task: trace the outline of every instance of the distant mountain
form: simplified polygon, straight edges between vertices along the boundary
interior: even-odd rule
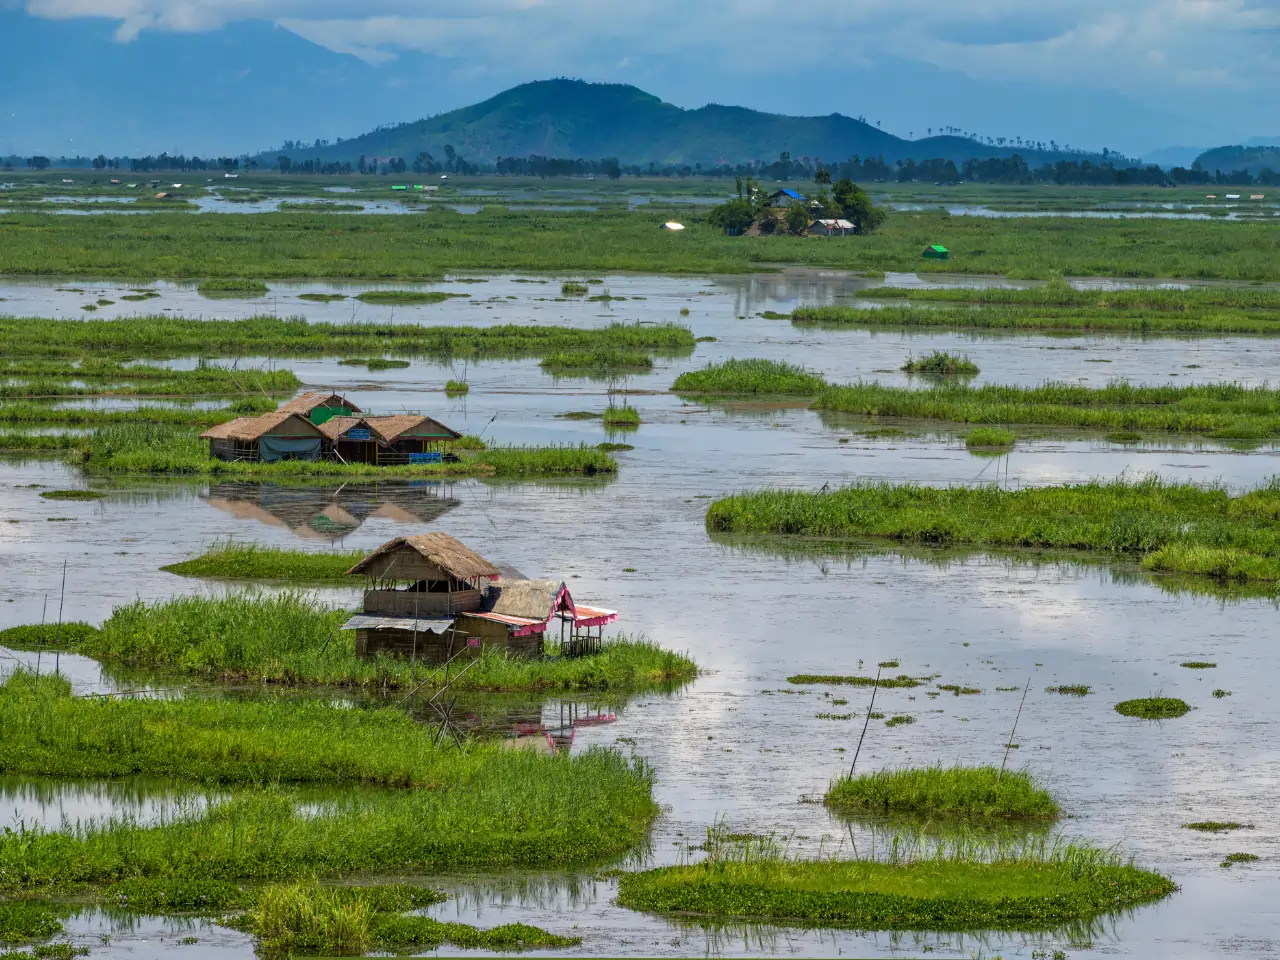
[[[399,157],[411,161],[421,151],[440,159],[447,146],[472,163],[490,164],[503,156],[614,157],[626,164],[735,164],[756,160],[775,161],[782,152],[837,162],[853,156],[882,156],[890,162],[902,159],[950,159],[958,164],[967,159],[1019,154],[1034,164],[1066,156],[1065,152],[1029,150],[1011,145],[994,146],[963,137],[938,136],[909,141],[839,113],[818,117],[787,116],[716,104],[685,110],[630,85],[559,79],[522,84],[482,102],[427,119],[385,128],[320,148],[304,146],[262,153],[262,161],[272,163],[279,154],[295,160],[355,161],[360,157]]]
[[[1269,169],[1274,173],[1280,173],[1280,146],[1221,146],[1201,153],[1194,161],[1209,172],[1220,171],[1228,173],[1244,169],[1256,177],[1263,169]]]

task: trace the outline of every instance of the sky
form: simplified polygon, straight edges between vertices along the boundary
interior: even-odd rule
[[[358,3],[334,0],[25,0],[28,13],[47,18],[105,17],[117,22],[116,39],[127,43],[144,31],[212,31],[234,20],[271,20],[319,44],[381,66],[414,51],[445,59],[468,88],[489,81],[494,92],[517,82],[560,75],[635,83],[681,106],[697,106],[709,99],[771,109],[769,86],[776,79],[794,113],[859,112],[845,88],[858,73],[887,60],[965,74],[993,91],[1037,84],[1117,94],[1156,112],[1185,120],[1188,138],[1220,143],[1223,136],[1280,135],[1280,113],[1270,92],[1280,88],[1280,0],[870,0],[695,0],[364,0]],[[924,125],[924,114],[907,118],[903,125]],[[893,107],[883,90],[872,101]]]

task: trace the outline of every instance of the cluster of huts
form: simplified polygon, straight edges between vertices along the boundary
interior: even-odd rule
[[[365,415],[355,404],[339,394],[304,393],[274,411],[256,417],[243,417],[212,427],[199,436],[209,441],[210,456],[225,461],[333,460],[338,462],[389,465],[438,462],[454,459],[451,445],[463,435],[434,419],[418,413],[380,416]]]
[[[344,623],[344,629],[356,631],[356,653],[367,656],[383,651],[435,663],[476,654],[485,648],[497,648],[516,656],[532,658],[543,655],[549,634],[554,638],[562,656],[578,656],[600,651],[604,626],[617,620],[617,612],[576,603],[564,581],[551,579],[529,579],[503,571],[447,534],[437,532],[391,539],[349,570],[348,575],[366,577],[363,610]]]

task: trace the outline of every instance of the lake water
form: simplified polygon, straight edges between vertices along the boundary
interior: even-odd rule
[[[767,356],[805,364],[833,378],[909,382],[896,369],[909,352],[967,351],[983,370],[977,382],[1035,383],[1045,379],[1275,382],[1277,369],[1270,341],[1259,339],[989,336],[918,332],[813,331],[759,314],[866,296],[867,281],[834,273],[800,271],[748,278],[601,276],[601,287],[629,299],[608,304],[557,301],[560,278],[486,277],[488,284],[436,284],[472,297],[414,309],[299,302],[298,292],[369,288],[274,284],[265,302],[203,300],[191,289],[156,283],[162,297],[139,306],[202,316],[242,316],[264,307],[319,318],[454,323],[541,322],[593,326],[617,320],[673,320],[718,339],[627,383],[644,424],[624,437],[620,476],[603,482],[351,484],[302,490],[247,484],[84,479],[69,465],[38,459],[0,461],[0,627],[38,621],[68,562],[67,619],[101,620],[118,603],[221,588],[158,570],[228,537],[299,549],[368,549],[396,535],[443,529],[485,556],[535,576],[561,576],[581,600],[622,611],[618,627],[690,653],[707,672],[678,694],[639,696],[614,706],[612,722],[572,724],[569,750],[615,744],[652,762],[665,814],[654,828],[651,863],[672,863],[720,817],[736,830],[789,836],[793,851],[875,839],[873,826],[847,824],[812,802],[847,766],[862,725],[817,714],[867,709],[867,690],[789,685],[792,673],[855,674],[896,658],[904,672],[981,689],[980,695],[930,697],[926,688],[881,690],[876,709],[915,716],[909,727],[871,723],[858,768],[937,763],[1000,763],[1024,684],[1031,683],[1010,761],[1046,782],[1070,815],[1062,831],[1119,849],[1175,878],[1182,890],[1163,903],[1101,923],[1087,946],[1050,935],[896,935],[764,926],[713,928],[638,914],[613,905],[614,885],[592,874],[428,878],[455,895],[431,914],[486,925],[518,920],[585,937],[577,955],[801,955],[1030,957],[1034,948],[1063,948],[1073,957],[1272,957],[1280,948],[1273,889],[1280,876],[1280,828],[1273,813],[1280,772],[1280,732],[1269,680],[1280,673],[1278,602],[1190,592],[1128,566],[1014,554],[786,549],[709,538],[703,520],[710,498],[762,485],[809,489],[869,479],[945,484],[995,482],[1012,487],[1146,474],[1250,489],[1280,471],[1280,451],[1179,439],[1124,448],[1081,433],[1027,430],[1012,454],[992,459],[969,455],[958,432],[911,423],[906,438],[862,438],[866,420],[817,414],[798,404],[690,404],[666,392],[677,372],[731,356]],[[461,370],[417,360],[407,369],[373,372],[315,359],[285,361],[309,386],[338,389],[373,411],[421,410],[496,443],[597,443],[607,438],[598,421],[565,420],[561,414],[606,406],[603,384],[548,377],[530,360],[469,363],[467,398],[446,399],[443,382]],[[67,922],[74,940],[90,945],[108,927],[116,931],[95,956],[163,956],[176,936],[196,935],[191,956],[249,956],[244,936],[199,922],[152,918],[129,922],[92,910]],[[0,807],[47,818],[167,803],[153,791],[98,785],[42,786],[0,783]],[[4,309],[23,314],[77,316],[87,294],[59,294],[49,285],[3,282]],[[1116,715],[1113,703],[1158,692],[1186,699],[1196,709],[1182,719],[1154,724]],[[82,693],[120,686],[89,660],[62,657]],[[47,502],[39,490],[88,484],[109,494],[94,502]],[[1253,828],[1228,835],[1197,834],[1180,824],[1203,819],[1239,820]],[[1057,683],[1088,683],[1096,692],[1081,700],[1043,692]],[[1261,862],[1225,870],[1218,862],[1234,849],[1259,853]],[[564,704],[537,706],[548,730]],[[333,603],[352,603],[354,590],[324,591]],[[1190,659],[1218,662],[1212,671],[1178,667]],[[116,285],[63,283],[98,294]]]

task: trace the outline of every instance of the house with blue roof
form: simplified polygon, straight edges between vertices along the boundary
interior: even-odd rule
[[[808,199],[804,196],[796,191],[789,189],[781,189],[772,194],[768,198],[771,206],[780,207],[789,206],[796,203],[808,204]]]

